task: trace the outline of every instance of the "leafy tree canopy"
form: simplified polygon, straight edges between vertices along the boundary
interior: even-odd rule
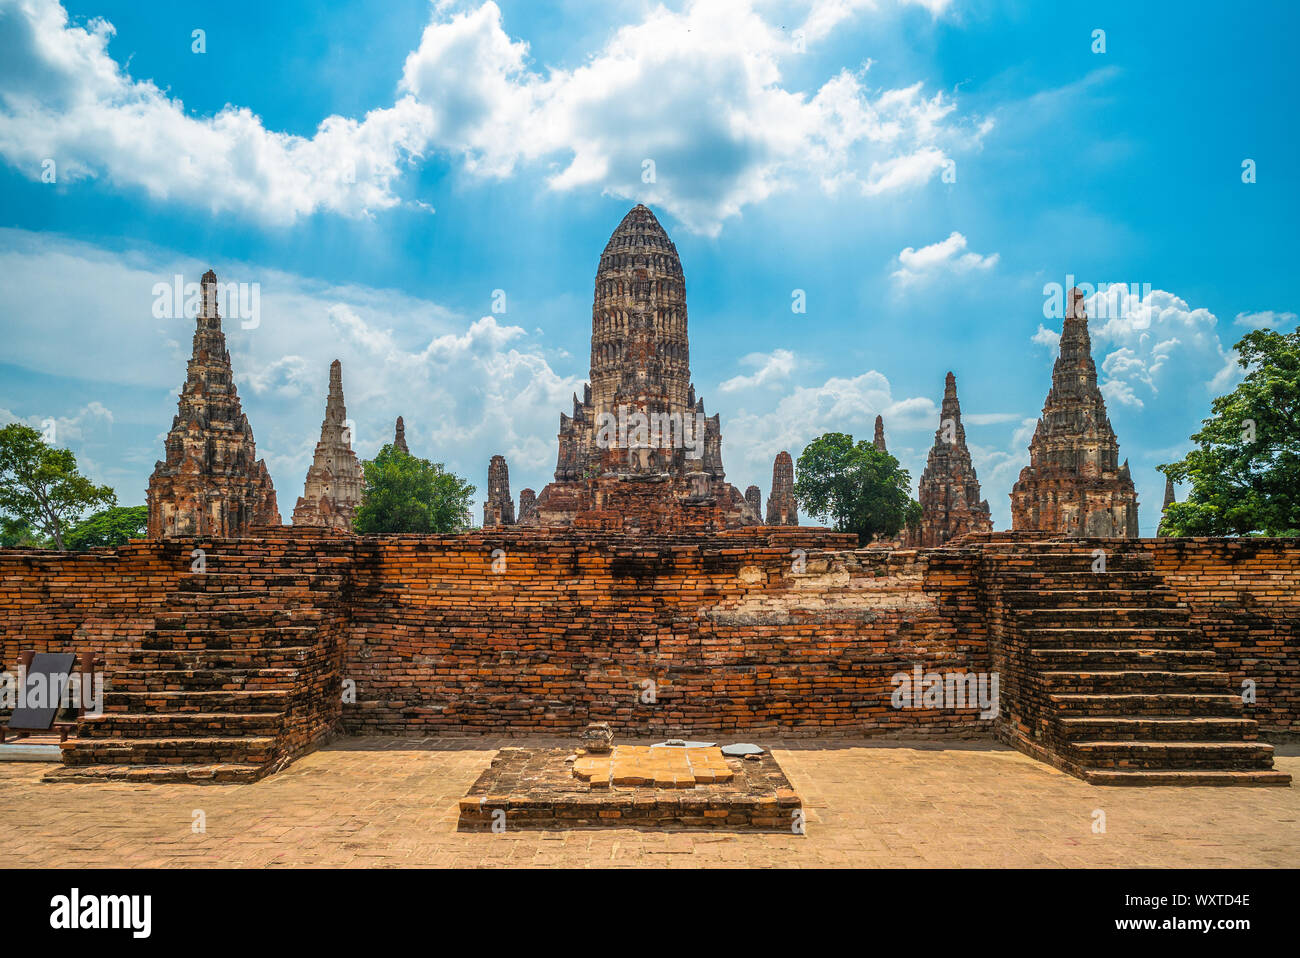
[[[98,512],[79,523],[66,534],[65,543],[69,549],[78,550],[101,547],[113,547],[125,544],[130,538],[143,538],[147,532],[148,508],[144,505],[128,507],[114,507]]]
[[[1160,534],[1176,536],[1267,535],[1300,535],[1300,328],[1290,333],[1259,329],[1246,335],[1235,347],[1246,376],[1233,392],[1213,400],[1211,418],[1203,420],[1201,430],[1190,438],[1198,445],[1183,460],[1160,467],[1174,482],[1191,482],[1186,501],[1173,504],[1164,512]]]
[[[374,460],[364,462],[362,499],[354,521],[354,530],[362,534],[391,533],[413,533],[428,534],[458,531],[469,526],[470,506],[476,488],[455,474],[445,471],[443,466],[402,452],[390,444],[384,446]]]
[[[65,550],[64,532],[89,509],[116,506],[116,495],[109,486],[97,486],[78,472],[74,455],[68,449],[54,449],[45,444],[39,430],[17,423],[0,428],[0,511],[9,521],[27,525],[35,533],[52,539],[56,549]]]
[[[855,443],[851,435],[828,432],[809,443],[798,458],[795,496],[806,512],[824,521],[830,520],[838,530],[858,533],[862,541],[895,536],[904,526],[919,523],[920,505],[910,497],[910,476],[894,456],[876,449],[872,441],[862,440]]]

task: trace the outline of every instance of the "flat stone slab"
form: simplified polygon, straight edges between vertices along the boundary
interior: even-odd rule
[[[684,749],[654,749],[644,746],[617,746],[616,753],[626,749],[634,767],[643,751],[647,762],[663,753],[688,764],[693,784],[679,783],[675,773],[672,784],[619,784],[614,770],[618,756],[583,756],[567,764],[572,751],[560,748],[502,748],[459,804],[459,830],[467,831],[628,827],[658,829],[758,830],[802,834],[802,802],[771,753],[763,754],[758,761],[722,756],[720,749],[699,750],[710,754],[700,757],[698,776]],[[594,759],[603,761],[606,779],[593,787]],[[579,762],[593,760],[585,782],[579,775]]]
[[[758,755],[764,754],[765,750],[758,746],[750,743],[738,743],[722,746],[721,751],[724,756],[735,756]]]
[[[734,774],[726,763],[721,750],[715,747],[689,748],[660,748],[641,746],[623,745],[613,747],[612,754],[602,755],[586,754],[577,758],[572,766],[573,775],[593,788],[616,786],[641,786],[661,788],[692,788],[699,784],[730,781]]]

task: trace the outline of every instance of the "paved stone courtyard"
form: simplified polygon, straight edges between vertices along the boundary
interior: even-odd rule
[[[50,764],[0,763],[0,830],[7,867],[174,866],[350,866],[839,867],[975,866],[1294,867],[1300,864],[1300,788],[1108,788],[1088,785],[1012,750],[991,744],[870,742],[857,740],[767,742],[805,802],[807,835],[661,832],[622,829],[490,834],[456,832],[457,804],[501,744],[562,744],[538,737],[436,739],[342,738],[257,784],[224,786],[84,784],[49,784],[39,780]],[[1300,746],[1279,746],[1276,766],[1300,778]],[[1097,811],[1105,813],[1105,834],[1092,831]],[[203,811],[207,832],[194,832],[195,811]]]

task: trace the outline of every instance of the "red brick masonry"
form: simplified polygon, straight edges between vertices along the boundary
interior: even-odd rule
[[[642,734],[751,732],[990,736],[1011,716],[1033,737],[1034,694],[1024,650],[1010,634],[1002,570],[1010,557],[1033,569],[1035,548],[1086,554],[1103,545],[1132,554],[1157,572],[1216,652],[1215,669],[1255,682],[1256,702],[1245,711],[1266,738],[1294,736],[1300,724],[1300,540],[1071,540],[1057,548],[1040,537],[996,534],[952,548],[925,550],[853,550],[850,537],[807,528],[752,527],[707,535],[643,537],[572,531],[508,529],[453,536],[348,537],[288,528],[241,540],[140,541],[116,550],[69,554],[0,550],[0,657],[12,670],[22,649],[94,649],[105,661],[109,686],[153,628],[194,627],[165,621],[178,590],[192,587],[191,550],[204,548],[208,572],[232,574],[232,581],[302,576],[329,583],[325,594],[287,580],[276,606],[315,625],[329,652],[320,661],[342,661],[337,685],[353,684],[356,699],[339,705],[323,694],[300,695],[293,729],[282,736],[282,752],[297,752],[336,728],[354,732],[568,732],[598,720]],[[978,708],[893,708],[891,677],[919,665],[926,672],[1003,672],[1001,716],[982,720]]]

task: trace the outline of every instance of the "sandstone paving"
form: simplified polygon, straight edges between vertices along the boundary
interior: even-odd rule
[[[1104,787],[1086,783],[1010,749],[990,744],[840,740],[767,742],[806,804],[807,835],[605,829],[471,833],[456,831],[457,802],[504,744],[553,743],[552,739],[483,739],[341,738],[256,784],[212,785],[42,782],[46,767],[38,763],[0,763],[0,834],[4,834],[4,864],[11,867],[631,867],[1295,867],[1300,864],[1300,791],[1293,787]],[[1278,747],[1277,768],[1300,773],[1300,745]],[[206,832],[192,831],[196,809],[206,814]],[[1105,812],[1105,833],[1093,832],[1097,811]]]

